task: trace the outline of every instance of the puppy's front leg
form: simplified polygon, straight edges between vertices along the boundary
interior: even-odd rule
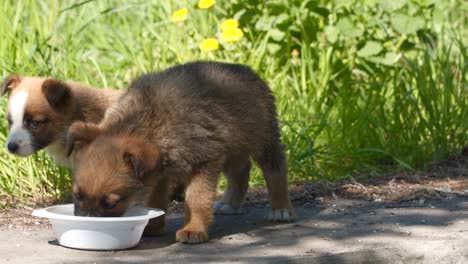
[[[193,175],[186,191],[185,206],[185,224],[183,228],[177,231],[176,236],[176,240],[180,242],[193,244],[208,241],[208,227],[213,219],[213,210],[212,208],[216,193],[217,180],[221,171],[217,170],[211,170],[209,171],[204,171]]]
[[[168,179],[161,179],[152,190],[146,203],[146,206],[152,208],[157,208],[161,209],[166,212],[168,207],[169,200],[168,187]],[[154,236],[162,234],[164,230],[165,224],[165,215],[150,220],[148,224],[145,228],[144,233],[145,236]]]

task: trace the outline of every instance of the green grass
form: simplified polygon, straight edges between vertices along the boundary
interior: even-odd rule
[[[301,1],[297,0],[251,1],[219,1],[209,10],[196,9],[196,1],[32,1],[17,0],[0,2],[2,13],[0,17],[0,72],[3,77],[13,73],[70,79],[101,87],[107,86],[124,89],[132,78],[142,73],[163,69],[175,64],[201,59],[243,63],[252,67],[268,82],[276,95],[284,142],[288,150],[291,181],[297,182],[321,179],[333,180],[359,173],[376,174],[401,169],[416,170],[460,151],[468,140],[468,31],[468,4],[461,0],[439,1],[379,1]],[[15,158],[0,148],[0,205],[12,206],[27,202],[47,202],[67,197],[71,176],[67,170],[56,167],[44,152],[27,159]],[[218,22],[231,17],[238,18],[246,36],[239,42],[222,44],[220,49],[209,53],[200,50],[199,43],[206,38],[219,36]],[[172,12],[183,7],[189,7],[188,19],[179,25],[169,22]],[[8,133],[4,109],[0,113],[0,146]],[[264,183],[256,168],[250,184],[257,185]],[[0,108],[6,109],[6,98],[0,98]]]

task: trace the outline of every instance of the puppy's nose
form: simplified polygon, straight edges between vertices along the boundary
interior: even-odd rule
[[[13,142],[9,142],[7,145],[8,150],[12,153],[14,153],[18,150],[19,146],[17,143]]]

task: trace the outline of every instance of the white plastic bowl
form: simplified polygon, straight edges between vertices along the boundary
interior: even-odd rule
[[[131,208],[121,217],[90,217],[74,216],[74,204],[66,204],[64,205],[58,205],[36,210],[31,214],[34,216],[48,218],[54,230],[56,236],[60,245],[71,248],[91,250],[114,250],[130,248],[136,246],[139,242],[145,227],[150,219],[163,215],[163,211],[158,209],[136,208]]]

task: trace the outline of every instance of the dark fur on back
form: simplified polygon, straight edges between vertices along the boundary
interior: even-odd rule
[[[114,108],[109,113],[112,118],[103,124],[107,129],[107,134],[125,134],[140,135],[160,145],[165,165],[174,162],[189,172],[192,165],[215,159],[222,153],[230,155],[245,152],[251,153],[255,158],[259,158],[267,152],[274,151],[279,147],[279,132],[275,108],[275,100],[268,86],[249,68],[241,65],[205,62],[197,62],[175,67],[157,74],[147,74],[133,81],[127,94],[120,99],[119,109]]]

